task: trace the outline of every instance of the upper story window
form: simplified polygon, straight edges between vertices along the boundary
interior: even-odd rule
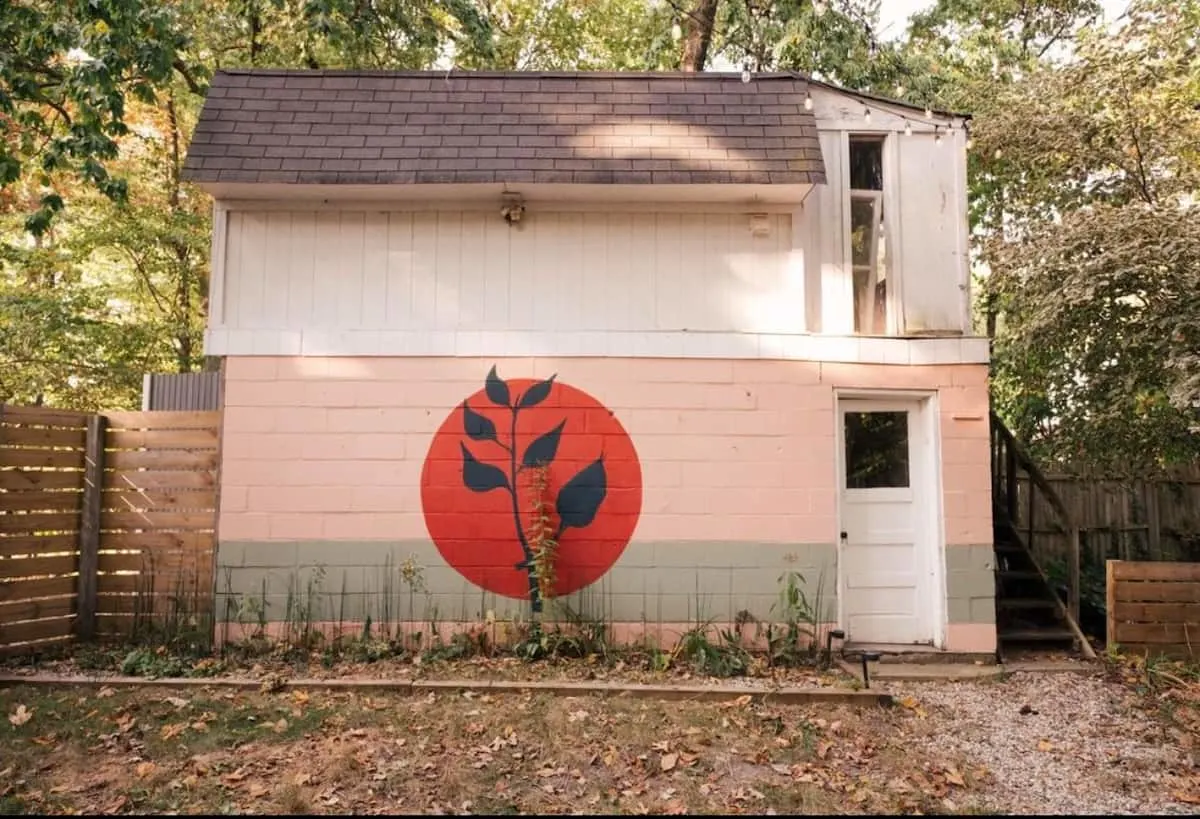
[[[854,333],[882,336],[888,332],[888,268],[887,235],[885,228],[883,156],[884,138],[876,136],[851,136],[849,140],[850,220],[851,252],[853,283]]]

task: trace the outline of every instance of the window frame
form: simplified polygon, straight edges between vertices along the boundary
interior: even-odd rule
[[[845,242],[844,253],[849,281],[848,327],[851,335],[869,337],[879,334],[859,332],[855,328],[859,322],[855,302],[854,271],[864,269],[864,265],[856,265],[853,254],[853,204],[854,200],[871,199],[875,201],[876,215],[882,207],[882,229],[872,232],[872,258],[877,260],[880,234],[884,237],[885,255],[883,262],[884,279],[887,283],[884,302],[884,318],[883,335],[889,337],[900,336],[902,306],[897,262],[898,203],[895,161],[896,135],[888,132],[872,131],[858,132],[845,132],[843,169],[845,182],[843,187],[844,203],[843,213]],[[872,142],[880,144],[881,190],[851,188],[851,149],[855,142]],[[878,285],[879,266],[877,262],[871,266],[871,280]]]

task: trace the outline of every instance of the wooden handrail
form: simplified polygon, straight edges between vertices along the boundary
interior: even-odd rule
[[[1013,455],[1019,466],[1029,474],[1030,478],[1044,494],[1051,505],[1060,516],[1068,529],[1075,527],[1073,519],[1057,492],[1025,448],[1006,426],[996,413],[991,412],[992,428],[998,432]]]

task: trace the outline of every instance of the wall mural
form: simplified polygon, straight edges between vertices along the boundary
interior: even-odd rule
[[[535,507],[534,467],[545,466],[549,482],[541,497],[549,512],[558,547],[554,561],[554,593],[561,596],[578,590],[601,578],[619,558],[633,534],[641,510],[642,484],[640,464],[631,439],[612,412],[588,393],[556,380],[501,379],[493,365],[482,387],[449,414],[434,436],[421,475],[421,498],[427,530],[444,559],[469,581],[496,594],[531,601],[534,611],[540,611],[542,602],[529,537]]]

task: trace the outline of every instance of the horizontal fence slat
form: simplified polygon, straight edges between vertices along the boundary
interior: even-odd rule
[[[80,525],[80,513],[14,514],[0,514],[0,533],[11,534],[45,532],[66,532],[78,530]]]
[[[160,430],[215,429],[219,424],[220,413],[216,411],[150,411],[148,412],[113,412],[105,413],[110,430],[128,430],[149,429]]]
[[[182,531],[184,532],[135,532],[103,533],[101,543],[101,552],[121,550],[139,550],[180,549],[211,550],[214,543],[214,534],[210,532]]]
[[[218,463],[217,450],[205,451],[173,450],[116,450],[106,452],[106,469],[112,471],[139,469],[176,470],[216,470]]]
[[[155,509],[163,510],[170,509],[211,510],[216,509],[216,493],[212,490],[163,490],[148,489],[144,490],[105,491],[101,501],[103,509],[114,510]]]
[[[103,488],[112,490],[121,489],[156,489],[175,490],[212,488],[217,484],[215,471],[167,471],[145,470],[106,471]]]
[[[84,464],[84,454],[82,450],[4,448],[0,453],[0,462],[6,467],[72,469],[70,468],[82,469]]]
[[[82,470],[75,471],[20,469],[0,469],[0,489],[7,490],[62,489],[82,489],[84,482],[84,474]],[[9,466],[0,459],[0,467]]]
[[[1121,645],[1126,643],[1137,644],[1185,644],[1190,643],[1200,649],[1200,624],[1170,623],[1149,624],[1141,623],[1123,623],[1117,622],[1116,628],[1115,642]]]
[[[213,610],[212,596],[203,591],[199,591],[194,595],[186,595],[182,601],[175,595],[164,594],[100,593],[97,598],[97,613],[102,616],[143,614],[152,612],[159,615],[174,613],[197,613],[201,616],[210,614]]]
[[[1146,603],[1163,602],[1189,602],[1200,600],[1200,583],[1137,582],[1121,581],[1116,586],[1116,600],[1120,602],[1142,602]]]
[[[61,576],[60,577],[7,581],[0,582],[0,602],[12,602],[37,598],[67,595],[75,592],[77,583],[76,576]]]
[[[119,553],[100,553],[99,558],[99,569],[103,572],[129,571],[150,572],[173,571],[182,568],[197,570],[211,566],[212,552],[202,551],[178,550],[176,551],[162,551]]]
[[[0,643],[8,644],[46,639],[50,638],[67,636],[71,633],[74,616],[69,616],[55,618],[34,620],[12,624],[0,625]]]
[[[215,427],[196,429],[158,429],[136,430],[110,430],[107,435],[105,445],[108,450],[129,450],[142,448],[171,450],[176,449],[216,449],[218,440],[217,431]]]
[[[25,558],[6,558],[0,559],[0,579],[5,579],[64,574],[78,571],[77,564],[78,560],[76,555],[62,555],[47,557],[42,556]]]
[[[207,566],[203,572],[186,570],[169,572],[162,574],[98,574],[98,598],[105,594],[129,594],[160,595],[188,599],[203,591],[206,595],[212,580]]]
[[[55,446],[82,449],[85,442],[86,434],[84,430],[45,427],[13,426],[5,424],[0,426],[0,446],[43,447]]]
[[[1163,623],[1168,622],[1195,622],[1200,629],[1200,598],[1192,598],[1197,602],[1163,603],[1133,603],[1119,602],[1115,604],[1112,616],[1123,622]]]
[[[79,511],[82,507],[82,492],[70,490],[65,491],[31,490],[31,491],[0,492],[0,511]]]
[[[13,602],[0,603],[0,622],[9,623],[25,620],[30,620],[69,615],[75,613],[76,596],[70,595],[37,600],[25,600]]]
[[[1185,659],[1193,659],[1200,658],[1200,643],[1193,643],[1192,645],[1163,643],[1159,644],[1143,644],[1121,643],[1121,651],[1125,654],[1143,654],[1153,656],[1163,655],[1174,658]]]
[[[1158,581],[1200,582],[1200,563],[1127,561],[1113,561],[1114,578],[1118,581],[1135,581],[1139,580]]]
[[[101,511],[101,531],[170,529],[191,530],[213,529],[216,517],[212,511]]]
[[[39,407],[30,407],[6,405],[0,405],[0,419],[5,423],[14,423],[36,425],[72,427],[83,429],[86,425],[89,413],[66,410],[58,410]]]
[[[78,533],[55,535],[29,535],[0,537],[0,557],[27,556],[44,556],[49,553],[78,552]]]

